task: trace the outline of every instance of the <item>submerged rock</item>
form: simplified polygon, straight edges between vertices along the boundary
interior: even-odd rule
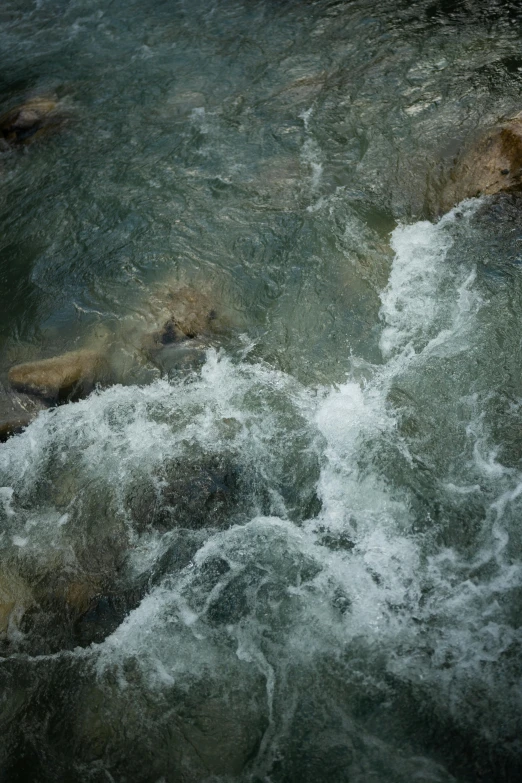
[[[101,511],[100,527],[95,536],[87,519],[76,519],[72,510],[62,516],[58,524],[65,528],[71,527],[71,532],[60,539],[55,533],[52,538],[52,549],[45,551],[45,541],[40,545],[29,535],[19,536],[17,550],[9,556],[17,562],[16,578],[10,576],[12,568],[4,562],[0,564],[0,640],[9,645],[9,649],[31,653],[51,653],[101,640],[119,625],[126,613],[140,601],[141,582],[136,588],[130,587],[122,572],[130,542],[109,529],[111,520]],[[110,597],[110,612],[96,608]],[[78,529],[83,521],[87,540],[80,540]],[[47,523],[53,519],[48,512]]]
[[[8,376],[9,382],[14,389],[36,395],[47,399],[60,401],[77,398],[88,394],[93,389],[95,384],[106,379],[108,374],[108,367],[104,355],[99,352],[85,349],[66,353],[60,356],[39,361],[20,364],[10,369]]]
[[[137,529],[141,531],[147,528],[153,528],[162,532],[178,528],[184,528],[196,530],[207,527],[222,528],[231,524],[231,516],[240,503],[240,471],[233,461],[225,457],[216,457],[194,462],[189,461],[175,460],[165,466],[161,473],[154,481],[141,483],[131,487],[125,501],[127,510],[130,514]]]
[[[4,441],[11,436],[20,432],[34,419],[39,412],[47,407],[43,401],[24,394],[14,394],[6,392],[7,393],[0,393],[0,442]]]
[[[32,591],[27,584],[22,578],[3,567],[0,577],[0,641],[8,638],[17,632],[19,623],[27,609],[34,605],[34,599]]]
[[[497,193],[522,187],[522,114],[491,129],[484,134],[460,156],[450,176],[450,181],[445,187],[442,198],[442,211],[446,212],[463,199],[484,195],[493,195]]]
[[[167,345],[201,337],[211,331],[216,331],[217,313],[209,296],[203,292],[185,286],[175,289],[169,289],[161,296],[155,297],[152,306],[162,321],[162,326],[145,339],[145,347],[154,348],[161,348]]]
[[[202,281],[191,285],[183,284],[171,277],[154,285],[146,297],[137,299],[130,304],[127,315],[120,319],[112,331],[109,346],[104,349],[110,357],[112,375],[121,383],[147,383],[162,375],[166,375],[172,372],[185,374],[194,371],[204,362],[206,351],[229,335],[232,325],[238,326],[237,311],[224,298],[221,291],[215,296],[209,284]]]
[[[128,657],[118,677],[112,672],[97,676],[95,682],[84,679],[80,686],[79,698],[65,730],[54,734],[57,754],[65,760],[71,757],[71,748],[76,749],[75,762],[83,772],[93,773],[101,765],[115,779],[144,783],[160,779],[168,783],[195,783],[217,776],[235,776],[241,774],[249,760],[255,757],[269,723],[265,680],[253,665],[239,659],[234,650],[220,649],[217,643],[209,653],[201,650],[201,645],[186,643],[182,630],[177,630],[156,647],[157,641],[149,641],[148,650],[138,658]],[[204,671],[200,671],[200,660],[205,654],[209,657]],[[151,742],[154,742],[154,754],[150,753]]]
[[[128,613],[138,605],[143,595],[142,587],[125,588],[118,584],[115,574],[112,577],[113,589],[109,589],[111,580],[98,575],[91,576],[85,573],[67,574],[64,568],[59,577],[60,583],[54,590],[47,575],[35,589],[35,602],[28,607],[20,624],[20,628],[24,635],[16,649],[31,652],[35,651],[52,653],[65,649],[73,649],[78,646],[85,647],[93,643],[100,643],[110,634],[117,629]],[[12,635],[6,639],[12,643],[17,641]],[[109,585],[107,590],[103,584],[103,580]]]
[[[184,371],[192,369],[202,363],[205,352],[211,343],[212,337],[225,330],[225,320],[208,293],[188,286],[166,286],[158,289],[148,302],[145,328],[141,327],[137,341],[139,352],[155,365],[163,374],[174,370]]]
[[[64,122],[64,116],[56,99],[43,97],[35,97],[9,110],[0,116],[0,136],[6,144],[14,145],[27,144],[43,133],[56,128]]]
[[[116,630],[131,610],[137,607],[143,597],[144,591],[142,587],[138,586],[117,592],[101,592],[93,594],[86,608],[75,621],[73,629],[75,642],[82,647],[86,647],[94,643],[101,643],[105,638]]]

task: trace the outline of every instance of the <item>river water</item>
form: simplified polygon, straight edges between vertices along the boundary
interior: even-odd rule
[[[0,10],[1,100],[6,110],[30,96],[55,94],[69,114],[64,128],[21,149],[0,153],[0,380],[12,365],[92,344],[110,344],[117,358],[116,384],[43,413],[23,432],[0,446],[0,588],[19,593],[17,608],[0,640],[0,782],[61,781],[315,783],[518,781],[522,774],[522,348],[522,199],[515,194],[468,200],[442,216],[437,202],[453,157],[473,132],[522,110],[522,13],[517,2],[321,0],[3,0]],[[152,294],[168,284],[209,292],[229,326],[184,359],[172,351],[155,363],[139,360],[131,342]]]

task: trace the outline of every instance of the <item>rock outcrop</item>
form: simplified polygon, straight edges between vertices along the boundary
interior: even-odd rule
[[[87,394],[93,389],[95,384],[106,380],[108,373],[108,365],[102,352],[84,349],[66,353],[60,356],[33,362],[24,363],[11,368],[8,375],[9,382],[14,389],[54,401],[62,401],[78,398]]]
[[[522,188],[522,114],[521,114],[488,130],[463,152],[456,162],[442,196],[441,212],[446,212],[463,199],[486,195],[493,195],[500,192]]]

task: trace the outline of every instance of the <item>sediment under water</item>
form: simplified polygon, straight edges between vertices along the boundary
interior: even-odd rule
[[[520,317],[522,306],[520,195],[467,200],[442,217],[436,213],[437,196],[454,153],[470,133],[521,110],[521,13],[510,3],[231,2],[14,2],[0,8],[1,97],[7,108],[32,94],[55,94],[68,111],[66,126],[26,147],[1,152],[0,371],[4,384],[11,365],[94,344],[111,349],[116,382],[83,399],[43,411],[27,429],[0,446],[0,598],[11,613],[0,638],[0,781],[149,782],[208,781],[293,782],[519,781],[521,773],[522,440]],[[148,323],[151,293],[172,285],[188,286],[212,296],[227,327],[194,349],[167,345],[149,362],[136,335]]]

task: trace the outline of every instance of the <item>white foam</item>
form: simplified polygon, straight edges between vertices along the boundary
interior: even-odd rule
[[[381,316],[385,324],[380,343],[383,354],[387,359],[398,351],[421,351],[433,336],[433,329],[437,327],[437,336],[446,335],[446,321],[450,321],[450,334],[455,333],[456,321],[454,313],[448,313],[448,300],[442,289],[449,285],[454,288],[461,275],[461,270],[450,267],[446,262],[448,252],[453,244],[451,229],[458,215],[465,220],[475,213],[481,201],[476,199],[464,202],[444,216],[438,223],[423,221],[407,226],[399,226],[392,234],[391,243],[395,257],[388,285],[381,296],[382,303]],[[457,295],[457,310],[466,312],[475,306],[474,300],[470,301],[469,288],[473,281],[473,272],[467,272]]]
[[[311,174],[310,179],[312,193],[317,190],[321,181],[323,169],[321,150],[310,129],[310,120],[313,114],[313,108],[311,107],[303,112],[298,116],[303,120],[306,137],[302,147],[301,157],[306,166],[310,169]]]

